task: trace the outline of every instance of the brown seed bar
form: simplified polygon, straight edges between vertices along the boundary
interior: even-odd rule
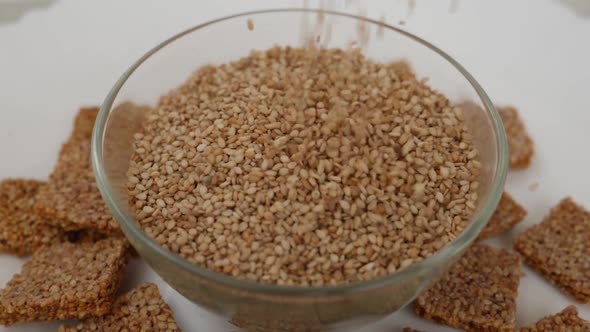
[[[174,319],[173,314],[170,308],[161,297],[159,293],[156,285],[150,283],[141,285],[122,297],[118,298],[109,314],[102,317],[94,318],[90,318],[74,326],[61,326],[59,332],[79,332],[102,331],[145,331],[156,332],[160,331],[165,332],[181,331]]]
[[[590,332],[590,322],[580,318],[577,310],[575,306],[571,305],[557,314],[546,317],[531,326],[519,329],[518,332]]]
[[[583,303],[590,303],[590,212],[575,203],[570,197],[562,200],[557,206],[553,208],[540,224],[533,226],[517,236],[514,243],[516,248],[524,257],[528,264],[540,272],[561,289]]]
[[[416,304],[416,314],[421,317],[429,319],[468,331],[513,331],[515,321],[517,292],[521,273],[520,268],[521,263],[519,255],[504,249],[497,249],[484,244],[475,244],[467,250],[466,254],[451,269],[444,277],[428,290],[418,297]]]
[[[49,225],[32,210],[35,200],[35,196],[39,188],[44,182],[36,180],[14,179],[10,179],[0,182],[0,251],[13,253],[19,256],[25,256],[41,246],[61,241],[65,239],[65,232],[58,227]]]
[[[409,327],[405,327],[403,330],[403,332],[421,332],[421,331],[413,329]]]
[[[499,107],[498,111],[502,119],[506,132],[509,146],[510,164],[511,168],[525,168],[529,166],[532,157],[534,153],[534,144],[527,132],[523,122],[520,117],[517,110],[513,107]]]
[[[76,117],[74,121],[74,126],[73,130],[72,135],[83,139],[87,139],[91,138],[94,127],[94,125],[99,109],[98,107],[88,107],[84,108],[81,108]]]
[[[110,235],[120,235],[120,228],[112,217],[101,196],[94,178],[90,160],[90,142],[94,120],[99,108],[87,108],[81,110],[76,118],[73,131],[69,139],[62,147],[58,162],[46,186],[42,187],[39,192],[35,209],[39,214],[47,218],[50,223],[68,230],[93,229],[99,232]]]
[[[496,209],[485,228],[481,232],[478,239],[483,239],[495,236],[505,232],[511,229],[518,223],[523,220],[527,213],[525,209],[513,199],[511,195],[505,192],[504,192]]]
[[[77,244],[67,243],[62,243],[46,248],[42,248],[34,253],[29,261],[24,264],[20,273],[16,274],[0,292],[0,324],[7,325],[23,322],[60,320],[71,318],[84,318],[90,316],[100,316],[108,313],[115,299],[115,294],[120,284],[128,256],[127,252],[128,244],[122,239],[110,238],[94,242],[86,242]]]
[[[30,254],[41,247],[65,241],[75,242],[88,240],[93,241],[102,238],[99,234],[87,231],[74,231],[66,232],[62,228],[50,225],[42,218],[32,211],[34,205],[36,201],[36,195],[40,187],[44,185],[42,181],[26,179],[8,179],[0,182],[0,251],[12,253],[18,256],[24,256]]]

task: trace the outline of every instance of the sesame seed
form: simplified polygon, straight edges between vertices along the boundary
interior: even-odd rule
[[[140,219],[140,225],[160,244],[200,266],[236,277],[272,284],[307,285],[335,285],[372,279],[400,270],[431,255],[457,237],[470,221],[477,202],[476,183],[481,168],[476,147],[462,119],[446,97],[435,91],[414,74],[407,63],[379,63],[365,58],[360,50],[274,47],[265,51],[254,51],[247,57],[221,66],[200,68],[185,84],[162,97],[145,122],[140,135],[136,135],[127,185],[130,201]],[[158,145],[154,137],[161,137]]]

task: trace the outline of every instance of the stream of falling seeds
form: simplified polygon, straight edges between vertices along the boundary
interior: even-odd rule
[[[335,1],[330,0],[321,0],[319,11],[314,20],[311,15],[303,14],[301,26],[301,42],[303,46],[313,48],[317,47],[324,48],[329,47],[331,40],[334,21],[334,16],[325,14],[325,10],[332,10],[336,9]],[[364,20],[357,21],[356,33],[350,37],[348,43],[348,48],[358,48],[362,50],[366,50],[369,44],[370,38],[370,32],[371,26]],[[356,0],[347,0],[345,4],[346,8],[355,7],[355,14],[362,17],[366,17],[366,9]],[[384,33],[382,25],[377,32],[380,39]],[[308,0],[304,0],[303,3],[304,8],[309,8],[309,4]],[[384,15],[382,15],[381,22],[384,22]]]
[[[379,22],[381,23],[377,29],[377,37],[379,40],[383,40],[384,34],[384,28],[385,28],[384,24],[385,20],[385,16],[383,15],[382,15]]]
[[[416,2],[415,0],[408,0],[408,16],[412,16],[413,15],[415,10]]]

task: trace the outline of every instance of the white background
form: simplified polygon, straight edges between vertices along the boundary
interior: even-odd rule
[[[395,25],[405,20],[404,28],[432,42],[453,56],[472,73],[498,105],[511,104],[519,108],[536,143],[537,153],[529,170],[510,173],[507,188],[528,209],[529,217],[512,233],[491,242],[499,245],[510,246],[512,236],[532,224],[537,223],[553,204],[568,194],[590,209],[589,175],[590,154],[587,146],[590,140],[590,2],[583,0],[498,0],[494,1],[474,0],[385,0],[362,2],[369,16],[376,18],[385,17],[386,21]],[[50,6],[28,13],[18,21],[0,25],[0,179],[8,177],[47,178],[56,160],[58,149],[69,133],[73,117],[80,106],[99,104],[119,75],[144,52],[171,35],[199,23],[228,14],[263,8],[303,6],[300,1],[116,1],[72,1],[57,1]],[[237,329],[191,304],[164,284],[141,261],[131,263],[124,288],[128,289],[141,280],[153,280],[157,282],[185,331],[231,332]],[[528,324],[562,309],[573,300],[562,294],[533,271],[525,267],[518,300],[518,326]],[[416,318],[406,309],[363,331],[394,331],[408,325],[427,331],[453,331]],[[4,285],[23,262],[8,255],[0,255],[0,286]],[[0,331],[46,331],[59,325],[23,325]],[[359,14],[355,6],[347,7],[342,0],[333,8]],[[582,316],[590,320],[590,305],[578,305]],[[540,184],[537,190],[528,189],[533,182]],[[310,1],[309,6],[315,8],[318,2]],[[8,11],[1,0],[0,9]]]

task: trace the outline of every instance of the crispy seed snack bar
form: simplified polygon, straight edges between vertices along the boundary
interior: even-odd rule
[[[0,182],[0,251],[13,253],[19,256],[24,256],[44,245],[62,241],[67,238],[65,233],[61,228],[49,225],[32,210],[37,192],[44,182],[36,180],[20,179],[8,179]]]
[[[416,330],[409,327],[407,327],[403,329],[403,332],[422,332],[417,330]]]
[[[128,256],[128,243],[122,239],[110,238],[93,243],[89,242],[76,244],[68,243],[61,243],[48,248],[42,248],[34,253],[29,261],[24,264],[20,273],[16,274],[0,292],[0,324],[7,325],[23,322],[60,320],[71,318],[84,318],[90,316],[99,316],[108,313],[115,299],[115,294],[120,284]]]
[[[504,192],[498,205],[494,213],[486,226],[479,235],[478,239],[483,239],[495,236],[503,233],[511,229],[518,223],[523,220],[527,213],[525,209],[518,203],[514,200],[510,194]]]
[[[519,255],[504,249],[498,249],[482,244],[474,244],[466,253],[457,264],[453,266],[446,276],[417,298],[416,305],[416,314],[421,317],[429,319],[468,331],[513,331],[516,315],[516,302],[518,286],[521,273],[520,268],[521,263]]]
[[[117,299],[110,313],[102,317],[94,318],[90,318],[74,326],[63,326],[58,330],[62,332],[118,331],[133,331],[168,332],[181,331],[174,319],[173,314],[170,308],[161,297],[156,285],[148,283],[141,285],[125,295]]]
[[[582,303],[590,303],[590,212],[575,203],[570,197],[562,200],[556,207],[552,208],[550,212],[541,223],[533,226],[517,236],[514,243],[516,248],[524,257],[528,264],[540,272],[548,279],[565,292],[569,294]]]
[[[577,310],[575,306],[571,305],[555,315],[548,316],[531,326],[519,329],[518,332],[586,332],[590,331],[590,322],[580,318]]]
[[[534,153],[534,144],[527,132],[523,122],[519,115],[517,110],[513,107],[499,107],[498,111],[503,121],[507,136],[509,145],[510,165],[513,168],[525,168],[529,166],[532,157]]]
[[[73,131],[71,135],[77,137],[81,139],[89,139],[92,135],[93,130],[95,121],[100,107],[88,107],[86,108],[81,108],[74,120],[74,126]]]
[[[46,186],[42,187],[39,191],[35,210],[53,224],[68,230],[93,229],[101,233],[111,235],[120,235],[120,230],[118,225],[112,217],[101,196],[96,184],[90,161],[90,142],[94,120],[99,108],[81,109],[75,120],[74,129],[69,139],[62,147],[58,162]]]
[[[42,218],[32,211],[38,189],[46,183],[37,180],[23,179],[8,179],[0,182],[0,252],[8,252],[22,257],[30,254],[42,246],[46,246],[65,241],[73,242],[86,241],[95,241],[103,237],[100,234],[86,230],[80,231],[64,231],[62,228],[50,225]]]

